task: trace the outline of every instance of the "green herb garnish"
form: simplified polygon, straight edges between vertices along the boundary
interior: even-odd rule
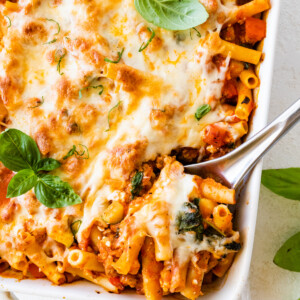
[[[139,52],[141,52],[147,48],[148,46],[152,41],[155,36],[155,33],[152,28],[148,27],[147,30],[151,33],[151,37],[149,39],[146,43],[143,42],[139,49]]]
[[[284,269],[285,269],[296,272],[300,272],[300,231],[286,241],[283,245],[277,252],[274,258],[273,262],[278,266]]]
[[[40,106],[44,103],[44,98],[42,95],[42,100],[38,100],[36,105],[31,107],[27,107],[31,109],[32,109],[36,108]]]
[[[58,35],[60,31],[60,26],[58,22],[52,19],[45,18],[47,19],[45,20],[56,23],[57,27],[57,32],[53,35]]]
[[[47,21],[49,21],[53,22],[57,24],[57,32],[53,35],[58,35],[60,31],[60,26],[58,22],[52,19],[48,19],[46,18]],[[44,45],[47,44],[51,44],[56,42],[57,40],[55,37],[54,39],[44,43]]]
[[[209,104],[205,104],[201,106],[197,109],[197,110],[195,114],[195,117],[198,121],[211,111],[211,106]]]
[[[300,200],[300,168],[288,168],[286,169],[271,169],[262,171],[262,184],[273,192],[283,197],[294,200]]]
[[[74,221],[72,224],[71,222],[70,228],[72,233],[75,239],[75,236],[79,230],[80,227],[82,223],[82,220],[78,220]]]
[[[249,68],[249,64],[246,62],[244,62],[244,67],[247,71]]]
[[[113,63],[115,64],[119,63],[122,57],[123,53],[125,49],[124,47],[121,51],[121,52],[116,53],[118,54],[118,59],[115,61],[113,61],[107,58],[104,58],[104,61],[109,63]]]
[[[56,49],[55,56],[55,60],[57,63],[57,70],[60,75],[62,75],[65,73],[61,73],[61,63],[62,59],[66,56],[66,50],[64,49],[58,49],[57,51]]]
[[[106,132],[110,130],[110,116],[111,112],[119,106],[122,102],[123,101],[119,101],[116,105],[111,108],[108,113],[108,128],[104,131]]]
[[[191,28],[195,30],[198,37],[201,38],[201,33],[196,29],[198,28],[192,27],[194,28]]]
[[[289,168],[285,169],[275,169],[263,170],[262,175],[262,184],[273,192],[283,197],[293,200],[300,200],[300,168]],[[278,266],[284,269],[296,272],[300,272],[300,231],[286,241],[283,245],[277,252],[274,258],[273,262]]]
[[[202,221],[202,217],[200,213],[199,206],[199,199],[197,198],[192,202],[185,202],[182,207],[176,218],[177,232],[179,234],[183,234],[183,233],[192,231],[195,232],[196,236],[196,240],[200,240],[200,242],[203,238],[203,235],[204,229]]]
[[[131,181],[131,186],[132,184],[131,190],[132,198],[133,200],[135,196],[138,196],[142,188],[142,184],[143,176],[144,175],[142,171],[137,171],[133,177]]]
[[[77,150],[76,146],[74,144],[72,147],[69,151],[66,156],[63,157],[64,161],[65,160],[70,157],[74,155],[78,159],[89,159],[89,153],[88,148],[84,145],[80,144],[77,146],[80,146],[84,148],[86,150],[82,150],[81,152]]]
[[[44,46],[46,44],[51,44],[56,42],[57,40],[58,39],[54,39],[45,43],[44,42]]]
[[[207,20],[209,15],[203,5],[197,0],[180,0],[182,1],[174,0],[135,0],[134,3],[136,9],[144,19],[153,24],[159,27],[170,30],[185,30],[199,25],[203,23]]]
[[[8,27],[6,28],[10,28],[12,24],[11,23],[11,19],[6,15],[3,16],[7,19],[8,23]]]
[[[91,88],[96,89],[101,88],[101,89],[98,94],[100,95],[102,94],[104,90],[104,86],[102,85],[98,85],[94,86],[90,85],[90,86],[85,87],[79,90],[79,99],[83,98],[82,97],[82,92],[83,90]]]
[[[228,244],[225,244],[224,247],[229,250],[238,251],[241,249],[241,244],[234,241]]]
[[[211,222],[205,219],[203,219],[204,222],[212,228],[219,234],[222,236],[226,237],[226,234],[222,231],[216,226]]]
[[[7,193],[8,198],[20,196],[33,188],[37,198],[41,203],[50,208],[58,208],[81,203],[81,199],[67,182],[63,182],[59,177],[44,173],[46,172],[54,170],[61,166],[57,160],[50,158],[41,159],[41,155],[36,143],[31,137],[16,129],[8,129],[0,134],[0,160],[5,167],[17,173],[11,180],[8,186]]]

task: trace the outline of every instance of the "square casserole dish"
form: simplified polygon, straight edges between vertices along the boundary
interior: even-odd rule
[[[241,234],[242,248],[235,258],[234,262],[225,278],[212,286],[204,288],[205,295],[200,299],[205,300],[228,299],[239,299],[241,296],[248,277],[253,247],[258,204],[259,197],[262,163],[259,163],[252,172],[239,198],[235,222]],[[70,299],[74,300],[78,299],[119,300],[144,299],[144,296],[137,295],[132,291],[127,291],[119,295],[108,293],[100,287],[85,281],[80,281],[61,286],[54,286],[49,281],[40,279],[32,280],[28,279],[19,281],[13,278],[6,278],[0,277],[0,290],[61,299]],[[263,43],[263,51],[265,54],[265,60],[261,63],[259,72],[260,82],[260,87],[255,96],[257,107],[253,116],[248,138],[258,132],[267,124],[267,120],[269,107],[276,39],[277,28],[279,19],[279,12],[280,0],[271,0],[271,9],[267,14],[267,36]],[[175,295],[175,297],[169,296],[163,299],[183,298],[184,297]]]

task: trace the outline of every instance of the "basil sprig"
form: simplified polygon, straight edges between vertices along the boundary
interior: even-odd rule
[[[41,203],[50,208],[59,208],[71,205],[78,204],[82,202],[81,198],[77,195],[68,183],[63,181],[57,176],[44,173],[59,168],[61,164],[57,160],[50,158],[45,158],[41,159],[41,155],[36,143],[31,137],[16,129],[8,129],[0,134],[0,160],[4,166],[13,171],[18,172],[11,180],[8,186],[7,193],[7,198],[16,197],[25,193],[34,188],[35,193],[37,198]]]
[[[300,200],[300,168],[289,168],[285,169],[275,169],[263,170],[262,175],[262,184],[273,192],[283,197],[293,200]]]
[[[273,260],[275,264],[284,269],[285,269],[296,272],[300,272],[300,231],[286,241],[283,245],[277,252]]]
[[[153,0],[134,0],[135,8],[144,19],[153,24],[159,27],[169,30],[184,30],[192,28],[201,24],[205,22],[209,16],[206,10],[202,4],[197,0]]]

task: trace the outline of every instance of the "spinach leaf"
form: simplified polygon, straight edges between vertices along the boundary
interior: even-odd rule
[[[7,191],[7,198],[16,197],[21,195],[27,192],[33,188],[36,185],[38,178],[34,171],[31,169],[25,169],[20,171],[13,177],[9,183]]]
[[[42,171],[51,171],[56,169],[60,167],[61,166],[60,162],[52,158],[45,158],[38,161],[38,162],[34,167],[37,172]]]
[[[138,196],[142,188],[143,172],[139,171],[137,172],[136,172],[131,181],[131,185],[132,185],[131,189],[132,199],[136,196]]]
[[[198,210],[198,207],[194,204],[190,202],[185,202],[180,212],[177,217],[178,230],[180,234],[181,233],[187,231],[189,231],[198,226],[201,224],[201,217]]]
[[[286,241],[283,245],[277,252],[274,258],[273,262],[278,266],[284,269],[285,269],[296,272],[300,272],[300,231]]]
[[[226,234],[220,230],[216,225],[215,227],[215,224],[205,219],[203,221],[208,225],[210,226],[205,230],[205,234],[210,235],[219,235],[225,237],[226,237]],[[209,228],[211,229],[208,229]]]
[[[239,251],[241,248],[241,244],[234,241],[232,243],[226,244],[224,245],[226,249],[230,250]]]
[[[35,193],[38,200],[47,207],[52,208],[59,208],[77,204],[82,203],[81,198],[76,194],[72,188],[67,182],[63,182],[59,177],[47,174],[48,175],[40,175],[37,183],[35,187]]]
[[[300,200],[300,168],[288,168],[286,169],[277,169],[263,170],[262,175],[262,184],[273,192],[279,195],[289,199],[296,200]]]
[[[159,27],[169,30],[184,30],[192,28],[201,24],[205,22],[209,16],[206,10],[202,4],[197,0],[153,0],[135,0],[134,3],[136,9],[143,18],[149,22]]]
[[[209,104],[205,104],[201,106],[197,109],[197,110],[195,114],[195,117],[198,121],[211,111],[211,106]]]
[[[176,218],[176,223],[179,235],[180,234],[190,231],[194,231],[196,234],[196,239],[198,240],[202,240],[203,238],[203,230],[204,230],[202,221],[202,217],[199,211],[199,206],[198,208],[199,198],[197,202],[196,200],[195,202],[196,198],[193,202],[185,202],[182,207]]]
[[[4,165],[4,166],[13,171],[19,171],[25,169],[32,169],[35,164],[40,160],[40,152],[35,142],[31,137],[20,131],[16,129],[8,129],[0,134],[0,160]]]

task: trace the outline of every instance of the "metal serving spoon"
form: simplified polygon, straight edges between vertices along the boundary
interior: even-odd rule
[[[269,149],[295,125],[300,118],[300,98],[297,101],[271,123],[251,138],[236,149],[222,157],[204,162],[185,166],[185,171],[188,173],[199,175],[203,177],[210,177],[230,188],[236,189],[242,187],[241,183],[242,183],[246,176],[263,156],[266,154]]]

